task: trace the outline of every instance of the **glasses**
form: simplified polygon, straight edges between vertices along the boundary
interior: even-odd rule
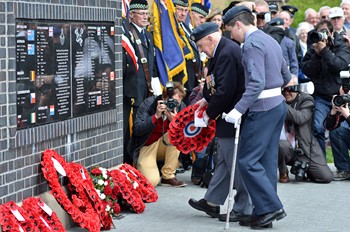
[[[139,12],[133,11],[133,13],[134,13],[141,16],[148,16],[151,14],[148,12]]]
[[[330,17],[326,16],[321,16],[322,19],[328,19]]]
[[[281,91],[286,92],[299,92],[298,85],[293,85],[295,86],[290,86],[283,88],[283,90]]]

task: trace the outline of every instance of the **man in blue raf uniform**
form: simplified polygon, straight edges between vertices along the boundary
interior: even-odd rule
[[[277,194],[277,165],[279,140],[281,131],[286,115],[286,104],[281,93],[281,87],[286,85],[290,81],[291,76],[286,63],[283,57],[281,48],[273,38],[257,28],[254,23],[254,16],[249,8],[242,6],[237,6],[232,8],[224,15],[223,20],[226,27],[230,31],[233,38],[241,43],[244,43],[242,54],[242,61],[245,72],[245,83],[246,89],[241,98],[225,118],[226,121],[236,125],[243,114],[247,114],[242,128],[240,142],[238,147],[237,160],[237,167],[241,173],[242,178],[252,200],[254,208],[252,215],[249,219],[239,221],[241,226],[250,226],[254,229],[260,229],[266,227],[272,227],[273,220],[280,220],[286,216],[283,206]]]
[[[205,195],[203,199],[197,200],[191,198],[188,203],[194,208],[204,212],[212,217],[219,217],[220,209],[219,205],[223,205],[229,193],[229,185],[232,168],[235,130],[232,125],[221,118],[221,114],[230,111],[241,97],[244,90],[244,74],[241,62],[241,52],[240,48],[237,44],[221,35],[217,23],[208,22],[196,27],[191,35],[191,39],[195,42],[200,52],[204,52],[209,58],[208,74],[204,85],[203,94],[204,98],[198,101],[195,105],[199,106],[198,110],[207,105],[207,110],[203,113],[204,121],[208,122],[209,118],[216,119],[216,134],[218,145],[218,149],[217,153],[218,157],[216,168]],[[237,192],[235,198],[234,211],[241,215],[251,214],[252,208],[249,196],[238,174],[235,180],[235,185]]]

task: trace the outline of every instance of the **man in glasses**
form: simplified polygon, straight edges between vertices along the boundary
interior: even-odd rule
[[[300,91],[299,85],[291,85],[283,89],[282,93],[286,100],[287,106],[287,114],[284,126],[281,133],[281,139],[279,145],[278,167],[279,167],[279,183],[285,183],[289,182],[289,178],[287,165],[290,165],[292,173],[295,174],[295,181],[301,181],[307,179],[317,183],[330,183],[333,179],[333,174],[328,166],[320,146],[317,140],[313,135],[313,119],[314,101],[312,96],[306,93]]]
[[[129,125],[129,120],[130,112],[133,112],[132,118],[134,119],[140,105],[148,96],[153,95],[152,81],[158,78],[158,71],[156,63],[154,46],[152,34],[146,30],[146,29],[149,24],[148,18],[149,20],[148,4],[146,0],[132,0],[130,3],[130,23],[123,20],[123,26],[124,34],[128,41],[129,51],[133,49],[134,53],[130,55],[123,47],[123,93],[124,95],[123,99],[124,121],[124,147],[126,147],[129,140],[130,133],[127,129],[131,128],[132,125]],[[131,163],[130,157],[125,149],[124,154],[124,162]],[[134,69],[138,66],[138,70]]]

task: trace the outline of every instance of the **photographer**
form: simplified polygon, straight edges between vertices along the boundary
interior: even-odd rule
[[[185,105],[182,101],[186,94],[183,86],[177,82],[168,82],[163,90],[163,94],[157,97],[153,96],[146,99],[144,101],[139,107],[133,127],[133,134],[129,146],[129,150],[130,154],[133,154],[133,160],[137,167],[146,178],[155,186],[159,183],[160,177],[157,164],[157,160],[164,160],[164,165],[161,169],[162,178],[160,183],[163,185],[178,187],[182,187],[187,185],[185,182],[179,181],[175,178],[175,171],[179,164],[178,159],[180,151],[170,144],[167,132],[169,128],[169,124],[175,115],[185,107]]]
[[[326,129],[330,130],[330,140],[332,147],[332,152],[334,160],[334,164],[338,171],[334,175],[334,180],[343,180],[350,179],[350,159],[349,155],[350,143],[350,124],[349,101],[350,101],[349,94],[349,90],[346,95],[341,87],[339,97],[345,97],[345,103],[341,105],[337,104],[337,102],[334,97],[332,110],[328,114],[326,119],[324,125]]]
[[[312,135],[312,120],[314,105],[314,101],[311,95],[299,91],[297,86],[288,86],[282,91],[287,103],[287,113],[284,130],[282,130],[282,133],[286,132],[286,136],[287,140],[280,140],[279,147],[279,157],[278,162],[280,177],[279,182],[284,183],[290,182],[289,181],[287,165],[292,166],[291,172],[294,173],[297,181],[303,180],[305,176],[312,181],[319,183],[328,183],[332,181],[333,175],[327,164],[324,156],[316,138]]]
[[[302,61],[302,72],[311,79],[315,86],[315,90],[314,97],[315,101],[314,124],[314,134],[322,148],[325,157],[325,129],[323,125],[324,120],[332,107],[331,101],[333,95],[337,94],[341,84],[339,72],[343,70],[347,70],[350,59],[350,51],[348,48],[341,35],[334,33],[334,29],[331,23],[328,21],[323,20],[317,24],[315,30],[309,32],[308,39],[308,50]]]

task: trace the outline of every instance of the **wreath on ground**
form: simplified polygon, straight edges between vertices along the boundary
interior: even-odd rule
[[[58,154],[53,150],[46,150],[42,155],[42,168],[43,174],[48,183],[51,188],[51,193],[57,201],[71,217],[73,221],[80,225],[82,227],[92,232],[96,231],[100,231],[101,226],[106,229],[110,228],[110,225],[106,225],[105,222],[100,221],[100,215],[96,211],[94,207],[96,204],[99,208],[102,204],[99,198],[92,193],[96,192],[93,186],[84,184],[88,181],[84,181],[80,172],[76,173],[77,166],[73,165],[70,165]],[[66,176],[70,182],[71,190],[74,189],[71,200],[61,186],[57,172],[59,172],[62,176]],[[86,196],[87,193],[89,197]]]

